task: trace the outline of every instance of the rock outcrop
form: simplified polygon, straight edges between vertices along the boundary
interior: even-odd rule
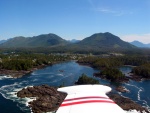
[[[130,91],[124,87],[122,86],[118,86],[117,88],[116,86],[116,90],[123,93],[129,93]]]
[[[31,102],[29,102],[29,107],[31,107],[33,113],[39,113],[55,111],[59,108],[60,104],[62,103],[66,96],[66,94],[65,93],[61,93],[57,91],[57,88],[46,85],[41,85],[43,86],[36,86],[25,88],[24,88],[20,91],[17,94],[17,96],[21,98],[28,97],[36,97],[36,100],[34,100]],[[131,99],[123,97],[117,94],[111,93],[109,93],[108,96],[123,109],[128,111],[129,110],[136,109],[138,111],[146,111],[146,113],[149,113],[146,108],[145,108],[131,100]]]
[[[149,113],[148,110],[135,102],[128,98],[123,97],[117,94],[109,93],[108,95],[110,99],[111,99],[123,109],[127,111],[129,110],[133,110],[134,109],[141,112],[142,113],[142,111],[146,111],[144,112]]]
[[[53,111],[57,110],[60,105],[63,101],[66,96],[66,94],[58,92],[57,93],[57,88],[51,87],[47,85],[43,85],[41,86],[36,86],[25,88],[24,88],[20,91],[17,93],[17,96],[21,98],[28,97],[36,97],[36,100],[35,100],[31,102],[29,102],[29,108],[30,106],[33,112],[34,113],[39,113]]]

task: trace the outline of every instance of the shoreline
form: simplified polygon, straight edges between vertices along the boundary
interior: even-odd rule
[[[41,86],[36,86],[24,88],[16,93],[19,98],[31,98],[36,99],[27,103],[29,104],[27,104],[34,113],[46,112],[50,112],[55,111],[59,108],[60,104],[62,103],[66,96],[66,94],[58,92],[57,89],[57,88],[51,86],[45,85],[39,85]],[[129,98],[121,96],[121,95],[111,92],[106,95],[111,99],[124,110],[127,111],[133,110],[140,111],[142,113],[142,111],[145,111],[145,113],[149,113],[149,111],[144,107],[143,107],[139,104],[138,104]]]
[[[39,65],[41,66],[33,67],[32,69],[25,71],[27,70],[18,70],[20,71],[14,70],[0,69],[0,76],[4,76],[2,75],[9,77],[16,78],[20,78],[27,74],[29,74],[36,70],[41,69],[45,67],[49,66],[51,65]]]
[[[66,94],[58,92],[57,89],[57,88],[51,86],[45,85],[39,85],[41,86],[36,86],[24,88],[21,90],[17,92],[17,97],[21,98],[32,98],[36,100],[30,101],[25,105],[28,105],[33,113],[37,113],[48,112],[56,111],[59,107],[61,103],[62,103],[66,96]],[[28,99],[30,100],[32,99]]]
[[[115,82],[125,83],[123,82],[128,82],[129,80],[140,81],[146,80],[150,80],[150,78],[144,78],[140,76],[136,75],[134,75],[134,74],[130,72],[129,74],[128,72],[128,76],[125,76],[124,80],[120,80]],[[79,64],[79,65],[86,66],[88,66],[99,70],[101,69],[96,68],[90,64],[89,63],[85,63],[75,62]],[[93,73],[93,76],[108,80],[110,79],[106,79],[103,75],[98,74],[101,72],[96,72],[98,73]],[[122,65],[124,66],[135,67],[137,66],[128,65]],[[100,77],[100,76],[101,76],[102,77]]]
[[[32,67],[32,71],[28,72],[31,73],[36,70],[39,69],[49,66],[50,66],[50,65],[41,65],[38,67],[34,68],[34,71]],[[16,78],[22,77],[24,75],[18,77],[18,75]],[[55,64],[58,63],[62,63],[60,62],[56,62]],[[122,95],[117,94],[120,96]],[[93,66],[92,68],[94,68]],[[28,74],[27,72],[26,74]],[[15,78],[14,76],[13,78]],[[78,62],[78,64],[79,64],[79,63]],[[86,66],[87,66],[87,65],[86,64]],[[88,64],[88,66],[89,66],[89,65]],[[90,67],[91,67],[91,66],[90,65]],[[11,72],[11,71],[10,70],[10,72]],[[33,87],[34,87],[34,86],[33,85]],[[35,102],[35,101],[34,100],[34,102]],[[134,101],[133,100],[133,102],[134,102]],[[31,103],[32,103],[32,102],[31,101]],[[52,64],[53,65],[52,63],[51,66]]]
[[[37,69],[42,69],[46,67],[51,66],[58,63],[67,62],[65,61],[57,61],[59,62],[54,62],[46,65],[44,64],[37,66],[35,66],[29,70],[18,70],[20,71],[14,70],[0,69],[0,76],[4,76],[12,78],[20,78],[26,75],[27,74],[29,74],[33,72],[34,71],[39,70]]]

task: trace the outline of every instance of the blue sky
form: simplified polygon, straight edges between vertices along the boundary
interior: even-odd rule
[[[104,32],[110,32],[118,36],[122,39],[128,41],[138,40],[145,43],[150,43],[150,0],[0,0],[0,40],[5,39],[11,38],[17,36],[26,36],[26,37],[39,35],[42,34],[53,33],[58,35],[67,40],[72,39],[82,39],[91,35],[95,33]]]

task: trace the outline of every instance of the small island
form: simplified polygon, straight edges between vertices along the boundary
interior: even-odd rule
[[[79,78],[77,82],[74,83],[77,85],[90,84],[99,84],[99,81],[91,77],[89,77],[83,73]]]
[[[128,82],[129,80],[129,78],[122,74],[122,73],[119,69],[115,68],[106,68],[99,73],[94,73],[94,76],[99,77],[101,78],[110,80],[112,82]]]
[[[104,57],[90,56],[86,57],[84,56],[85,57],[80,57],[80,58],[77,62],[82,65],[87,65],[97,69],[100,70],[99,72],[94,74],[94,76],[109,80],[112,82],[122,83],[127,82],[131,79],[132,80],[134,80],[139,81],[143,79],[150,79],[150,62],[148,58],[147,57],[143,58],[139,56],[135,57],[131,56],[123,56]],[[8,75],[15,78],[18,78],[37,69],[43,68],[43,67],[57,63],[70,60],[72,59],[72,55],[56,55],[48,54],[50,55],[42,54],[24,54],[18,55],[15,54],[11,55],[7,55],[1,56],[0,63],[0,74],[3,75]],[[25,88],[18,92],[17,96],[21,98],[28,97],[32,98],[35,97],[37,99],[29,103],[29,105],[34,113],[39,113],[43,112],[56,111],[66,96],[67,95],[59,92],[57,92],[57,88],[46,85],[41,85],[43,86],[36,86]],[[139,111],[143,111],[144,110],[148,113],[148,111],[143,107],[131,100],[131,99],[123,97],[115,93],[112,92],[107,95],[113,100],[121,107],[125,110],[135,109]],[[100,84],[98,80],[92,78],[87,76],[83,73],[82,75],[75,84]],[[118,68],[118,67],[123,66],[123,65],[127,65],[134,66],[129,76],[124,76]],[[123,87],[119,87],[115,89],[120,92],[127,93],[129,93]],[[63,70],[59,70],[59,72],[64,72]],[[79,57],[75,58],[78,59]]]
[[[144,79],[150,79],[150,60],[148,56],[129,56],[125,55],[127,56],[114,56],[106,57],[100,56],[102,57],[92,56],[80,59],[77,62],[82,65],[87,65],[97,69],[101,71],[99,72],[94,74],[94,76],[99,77],[105,79],[107,79],[113,82],[118,82],[122,83],[123,82],[128,82],[131,78],[131,80],[140,81]],[[123,75],[121,71],[118,68],[121,66],[131,66],[133,68],[131,72],[130,71],[129,76],[127,76]]]

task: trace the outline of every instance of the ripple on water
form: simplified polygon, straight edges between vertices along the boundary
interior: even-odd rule
[[[134,92],[134,94],[137,94],[137,97],[135,101],[138,100],[136,101],[142,103],[144,107],[146,107],[150,112],[150,106],[149,106],[147,101],[143,99],[141,99],[141,93],[144,92],[144,88],[140,87],[137,86],[132,84],[126,83],[125,85],[129,86],[130,88],[130,95],[132,93],[131,89],[135,88],[137,91],[137,93]]]
[[[44,69],[37,70],[27,76],[17,79],[8,79],[8,77],[7,76],[3,76],[5,77],[0,76],[0,81],[8,82],[9,85],[5,85],[0,88],[0,93],[7,99],[13,100],[14,101],[18,103],[19,108],[26,111],[27,109],[29,110],[28,106],[27,108],[26,106],[28,101],[32,100],[30,99],[23,99],[17,98],[16,93],[23,88],[28,86],[37,85],[48,84],[54,86],[58,86],[62,84],[64,82],[66,86],[68,85],[72,85],[78,78],[82,73],[84,73],[89,76],[92,76],[94,72],[98,72],[98,70],[95,70],[92,68],[85,66],[78,65],[77,63],[71,61],[71,62],[64,63],[58,64],[48,67]],[[125,87],[130,90],[130,93],[126,93],[128,94],[127,97],[133,97],[130,95],[134,94],[134,97],[137,99],[134,101],[139,101],[143,103],[143,105],[149,107],[147,103],[141,96],[144,92],[145,88],[136,86],[134,83],[129,82],[129,84],[125,84]],[[101,84],[109,84],[109,82],[105,80],[99,79]],[[61,69],[66,70],[62,73],[57,70],[63,70]],[[135,112],[129,112],[129,111],[126,113],[137,113]],[[121,94],[124,95],[124,93]],[[136,93],[136,98],[135,96]],[[150,98],[149,99],[150,101]]]

